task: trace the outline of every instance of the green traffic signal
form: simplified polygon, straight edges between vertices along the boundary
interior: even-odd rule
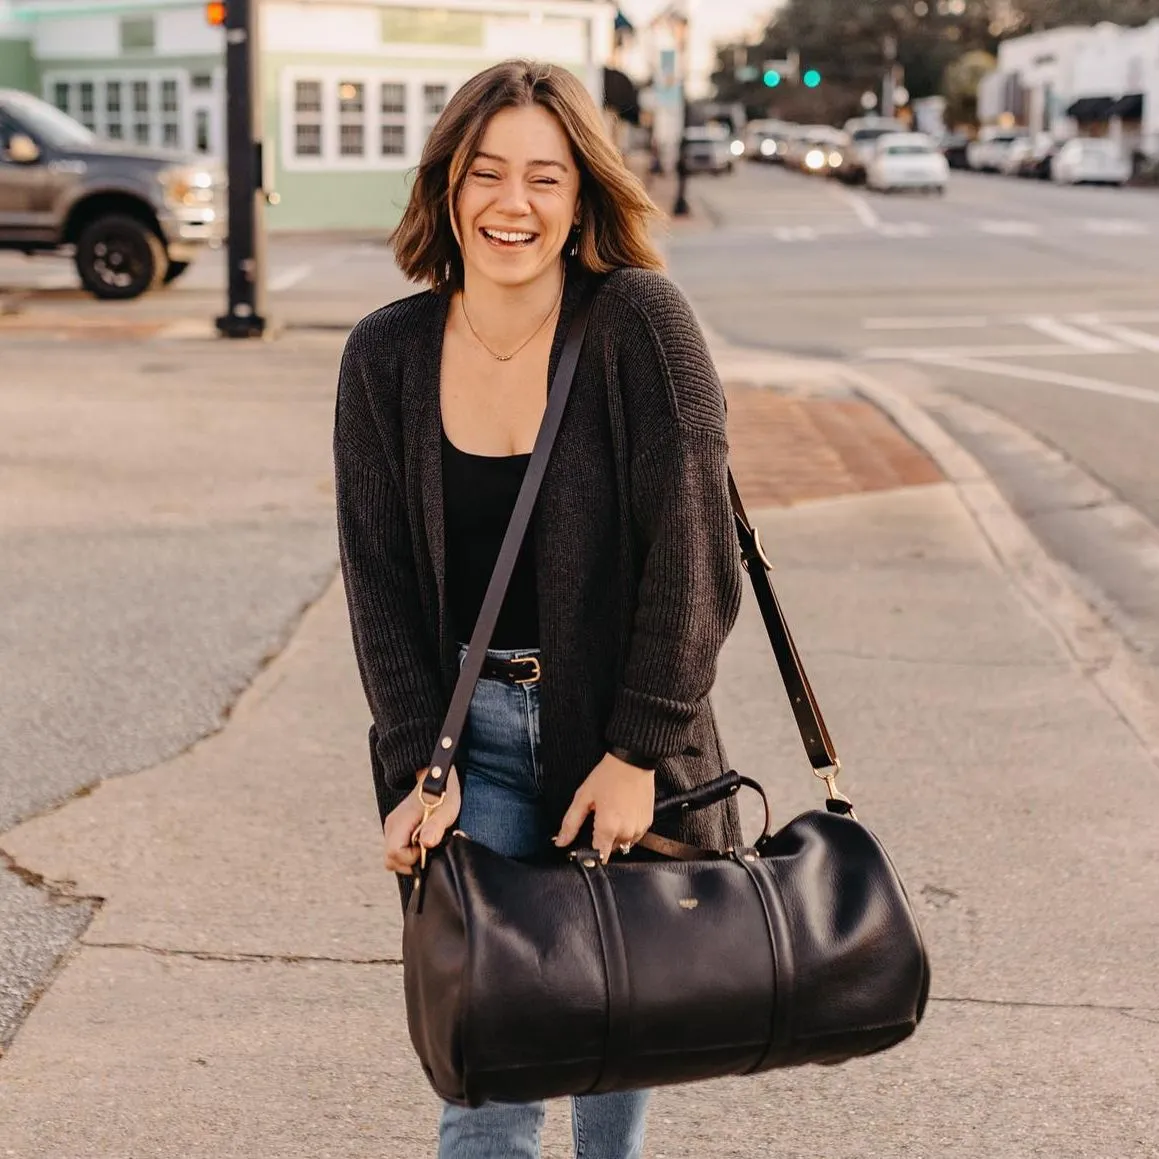
[[[820,86],[822,82],[822,77],[820,72],[815,69],[810,69],[804,73],[802,80],[804,85],[808,88],[816,88]]]
[[[763,81],[765,86],[772,88],[778,86],[781,82],[782,78],[780,72],[774,69],[769,69],[764,74]]]

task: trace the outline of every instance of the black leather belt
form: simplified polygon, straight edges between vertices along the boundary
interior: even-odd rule
[[[487,656],[484,661],[482,672],[482,679],[500,680],[513,685],[527,686],[538,684],[541,678],[541,665],[538,657],[532,656],[510,659],[501,659]]]

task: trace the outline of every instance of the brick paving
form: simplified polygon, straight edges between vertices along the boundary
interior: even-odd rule
[[[872,404],[858,399],[791,395],[731,382],[725,386],[729,409],[730,459],[747,508],[794,505],[799,502],[943,481],[943,477],[933,461]]]

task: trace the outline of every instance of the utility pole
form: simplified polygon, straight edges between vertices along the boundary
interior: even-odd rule
[[[890,34],[884,38],[883,50],[886,61],[886,70],[883,86],[881,108],[883,117],[892,118],[895,114],[896,65],[898,46],[896,38]]]
[[[226,0],[224,15],[226,42],[227,150],[229,192],[228,279],[228,312],[216,320],[218,332],[229,338],[262,337],[268,324],[265,314],[265,235],[260,84],[259,0]]]

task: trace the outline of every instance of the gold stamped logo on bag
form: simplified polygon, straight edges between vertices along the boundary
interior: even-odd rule
[[[699,904],[698,900],[694,898],[685,898],[679,899],[678,903],[681,908],[687,910],[694,910]]]

